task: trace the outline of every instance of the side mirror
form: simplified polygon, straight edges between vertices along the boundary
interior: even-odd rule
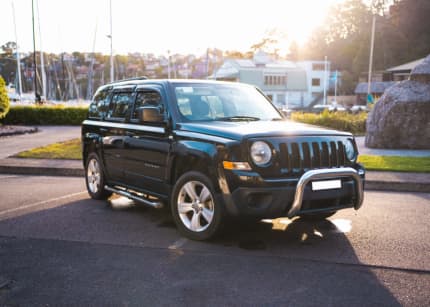
[[[160,123],[164,121],[164,116],[161,112],[160,108],[159,107],[151,106],[145,106],[147,107],[142,107],[138,109],[138,117],[140,122],[145,122]]]

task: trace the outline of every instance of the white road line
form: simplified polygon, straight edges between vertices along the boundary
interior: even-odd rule
[[[81,191],[83,192],[79,192],[70,194],[55,198],[43,201],[42,201],[27,205],[16,208],[14,208],[3,211],[0,212],[0,216],[4,215],[18,211],[27,209],[35,207],[46,204],[52,202],[69,198],[80,195],[88,192],[86,191]]]
[[[182,238],[178,240],[168,247],[168,249],[175,250],[179,249],[185,244],[188,242],[188,239],[184,238]]]
[[[16,178],[22,177],[18,175],[11,175],[7,176],[9,175],[3,176],[0,175],[0,179]]]

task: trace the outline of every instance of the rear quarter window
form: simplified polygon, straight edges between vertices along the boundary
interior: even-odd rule
[[[101,91],[95,94],[92,102],[89,107],[89,111],[88,116],[90,118],[102,118],[105,116],[109,106],[109,101],[110,91]]]

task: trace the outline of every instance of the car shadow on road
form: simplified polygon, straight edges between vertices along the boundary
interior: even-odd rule
[[[178,233],[168,212],[144,207],[125,200],[113,203],[85,199],[72,202],[66,202],[58,206],[0,220],[0,237],[52,239],[59,242],[71,241],[116,247],[141,247],[164,252],[168,258],[168,266],[163,271],[167,280],[166,289],[166,299],[198,292],[202,284],[212,285],[221,289],[212,294],[207,293],[203,305],[220,299],[219,293],[229,293],[232,283],[238,290],[234,300],[225,300],[231,304],[252,303],[273,305],[288,302],[306,302],[308,296],[312,296],[312,302],[331,305],[386,305],[395,306],[400,304],[383,283],[378,275],[378,269],[362,264],[356,255],[353,247],[345,233],[353,230],[351,221],[334,218],[318,222],[309,222],[298,218],[291,220],[285,218],[250,223],[238,222],[230,223],[221,236],[209,242],[199,242],[184,240]],[[193,265],[193,272],[201,272],[188,281],[186,288],[174,288],[185,277],[177,269]],[[249,295],[249,289],[257,289],[258,299],[254,302]],[[172,243],[181,241],[180,253],[171,249]],[[214,277],[221,270],[225,270],[229,273],[220,279]],[[145,265],[144,257],[140,265]],[[274,296],[264,296],[272,292]],[[274,284],[283,286],[273,288]],[[247,295],[241,293],[242,288]]]

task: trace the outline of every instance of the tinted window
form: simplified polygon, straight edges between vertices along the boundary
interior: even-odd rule
[[[152,90],[148,90],[146,91],[138,92],[137,96],[136,97],[135,106],[132,118],[135,119],[138,117],[138,111],[137,113],[138,108],[146,106],[152,106],[161,107],[162,105],[162,100],[160,95],[159,92]]]
[[[105,115],[107,110],[108,110],[109,102],[108,100],[110,92],[106,90],[104,91],[97,92],[93,99],[93,101],[90,105],[89,110],[89,117],[97,118],[101,118]]]
[[[111,102],[109,106],[109,110],[107,116],[109,118],[125,118],[126,114],[130,107],[132,100],[132,93],[114,93]]]

